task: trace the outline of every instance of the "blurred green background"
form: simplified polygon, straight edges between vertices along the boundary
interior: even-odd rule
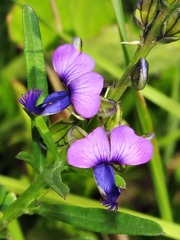
[[[36,0],[18,1],[0,0],[0,162],[0,174],[20,179],[24,182],[32,181],[33,175],[32,169],[15,157],[22,150],[30,150],[31,145],[30,124],[29,119],[18,102],[19,97],[26,91],[26,71],[23,50],[22,5],[27,4],[33,7],[39,19],[45,58],[47,65],[47,76],[51,83],[51,70],[52,69],[51,60],[52,53],[57,46],[69,40],[74,36],[80,36],[83,40],[83,50],[92,56],[97,63],[96,70],[104,76],[106,82],[116,82],[125,68],[125,64],[114,11],[110,0],[42,0],[41,2]],[[173,215],[176,222],[180,222],[180,145],[179,113],[174,107],[173,102],[179,102],[180,82],[180,43],[176,42],[165,45],[159,45],[151,51],[147,59],[149,63],[149,76],[148,83],[151,88],[144,91],[158,141],[162,158]],[[128,208],[158,217],[159,213],[154,193],[152,181],[148,166],[146,165],[141,167],[129,168],[123,175],[127,182],[127,189],[122,194],[120,206]],[[106,235],[87,232],[76,229],[69,225],[59,222],[54,222],[35,216],[24,216],[19,219],[26,240],[42,239],[46,240],[73,239],[91,240],[100,239],[109,239]],[[74,173],[64,173],[64,180],[69,186],[72,193],[96,199],[100,197],[92,176],[84,174],[80,170],[80,174]],[[129,87],[121,99],[122,103],[123,117],[136,131],[141,133],[136,111],[132,88]],[[123,1],[127,36],[127,41],[139,40],[139,30],[133,22],[132,15],[135,1]],[[131,57],[134,53],[136,46],[130,45],[128,49]],[[148,239],[148,237],[130,237],[119,239]],[[158,90],[159,95],[155,95],[155,89]],[[168,102],[164,102],[164,97],[168,98]]]

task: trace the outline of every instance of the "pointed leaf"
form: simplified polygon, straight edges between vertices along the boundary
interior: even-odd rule
[[[30,6],[26,5],[23,8],[23,20],[24,42],[24,50],[26,62],[27,75],[28,87],[29,89],[33,89],[35,88],[39,90],[43,90],[44,92],[43,91],[44,96],[46,96],[48,92],[47,90],[48,88],[46,75],[44,58],[43,53],[41,38],[41,37],[38,20],[36,15],[34,11]]]
[[[33,168],[38,170],[38,167],[36,166],[36,162],[31,154],[27,152],[23,151],[19,153],[18,153],[16,157],[17,158],[26,162],[32,166]]]
[[[120,175],[116,174],[115,175],[115,179],[116,185],[120,187],[121,188],[127,189],[126,188],[126,183],[124,179],[124,177],[123,179]]]
[[[42,216],[55,220],[61,221],[66,223],[71,224],[79,228],[91,231],[103,233],[114,234],[142,235],[147,236],[155,236],[163,234],[163,231],[160,225],[153,221],[128,214],[121,212],[111,212],[106,210],[95,208],[85,208],[74,206],[55,204],[42,203],[37,207],[31,209],[33,212]]]
[[[33,89],[35,88],[39,90],[43,90],[43,92],[40,98],[41,101],[43,99],[42,98],[46,97],[48,93],[48,86],[46,76],[44,59],[42,47],[41,38],[38,20],[36,15],[34,11],[30,6],[24,4],[23,9],[23,14],[22,14],[24,37],[24,50],[26,62],[28,89]],[[37,163],[38,168],[39,172],[42,172],[44,167],[45,159],[45,153],[41,148],[39,141],[40,137],[38,132],[36,128],[34,126],[32,129],[32,135],[33,141],[32,145],[33,151],[33,155]]]
[[[69,193],[69,189],[67,185],[62,182],[61,174],[62,168],[62,166],[58,167],[57,165],[53,165],[46,168],[43,175],[45,183],[50,187],[63,198],[66,198]]]

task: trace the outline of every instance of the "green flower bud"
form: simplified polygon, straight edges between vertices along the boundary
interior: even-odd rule
[[[179,40],[180,38],[180,8],[177,8],[164,23],[161,33],[160,37],[158,39],[159,42],[164,43],[168,43]]]
[[[103,97],[101,97],[101,103],[100,108],[98,113],[98,117],[99,116],[103,118],[106,118],[111,116],[115,114],[117,109],[117,102],[114,101]]]
[[[139,59],[138,61],[133,68],[131,72],[131,78],[132,84],[137,91],[140,90],[144,89],[144,86],[145,88],[147,82],[148,74],[149,65],[146,59],[144,58]]]
[[[77,140],[85,137],[86,135],[87,137],[87,134],[83,129],[78,126],[73,126],[68,132],[66,138],[67,141],[69,145],[70,145]]]
[[[133,16],[135,22],[137,26],[143,29],[144,30],[148,28],[151,24],[155,17],[157,13],[158,9],[159,0],[137,0],[135,7],[134,13]]]

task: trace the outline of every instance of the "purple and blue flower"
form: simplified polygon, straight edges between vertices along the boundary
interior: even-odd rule
[[[24,107],[32,113],[36,115],[49,115],[57,113],[63,110],[72,104],[76,112],[81,116],[86,118],[90,118],[97,114],[100,107],[100,94],[102,90],[104,82],[103,77],[99,74],[93,71],[95,64],[94,60],[86,54],[78,51],[73,45],[69,44],[65,44],[58,47],[55,51],[52,58],[52,62],[54,69],[57,73],[61,82],[64,84],[66,91],[61,91],[55,92],[49,95],[41,104],[37,105],[37,101],[42,93],[42,91],[34,89],[35,90],[29,90],[26,94],[22,95],[22,97],[19,101]]]
[[[109,208],[109,210],[118,210],[119,197],[121,193],[121,188],[115,185],[115,179],[114,170],[111,164],[124,165],[138,165],[143,164],[149,161],[152,157],[153,151],[153,147],[151,143],[148,139],[136,135],[134,131],[130,127],[126,126],[120,126],[113,129],[108,135],[103,128],[99,127],[92,132],[84,138],[72,143],[68,150],[67,157],[69,165],[80,168],[93,168],[94,178],[97,184],[99,190],[103,198],[101,201],[103,205]]]

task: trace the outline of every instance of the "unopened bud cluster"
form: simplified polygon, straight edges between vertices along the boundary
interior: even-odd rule
[[[168,43],[179,40],[180,38],[180,8],[177,8],[164,23],[163,26],[161,33],[161,35],[159,37],[158,41],[164,43]]]
[[[142,40],[145,39],[153,24],[155,22],[158,15],[161,10],[165,8],[170,9],[173,5],[174,10],[171,14],[171,15],[167,17],[163,23],[158,37],[157,38],[157,42],[165,43],[169,43],[180,39],[180,10],[179,6],[180,2],[179,0],[138,0],[135,6],[133,17],[136,24],[139,27],[143,30],[143,33]]]
[[[144,33],[149,29],[153,22],[157,14],[159,5],[159,0],[138,0],[136,3],[134,12],[133,17],[135,22],[137,26],[143,29]]]

